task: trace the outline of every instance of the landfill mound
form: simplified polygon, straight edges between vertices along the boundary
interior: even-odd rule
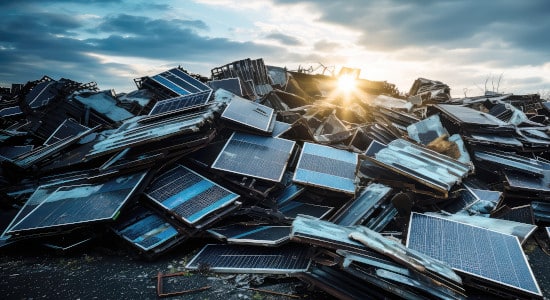
[[[11,220],[3,220],[0,248],[11,249],[28,244],[60,251],[84,251],[90,241],[118,239],[120,249],[152,261],[187,243],[202,244],[202,248],[186,263],[185,272],[158,274],[156,291],[159,298],[204,292],[205,287],[166,292],[162,285],[169,278],[195,273],[255,274],[295,280],[340,299],[395,298],[418,299],[436,298],[457,299],[472,297],[544,298],[525,251],[526,244],[537,244],[548,254],[550,215],[550,104],[536,94],[522,95],[491,93],[478,97],[452,98],[447,84],[424,78],[416,79],[407,93],[400,93],[393,83],[360,79],[360,69],[343,68],[338,75],[315,74],[303,69],[296,71],[268,65],[261,59],[244,59],[211,69],[211,77],[190,73],[180,67],[135,79],[137,90],[121,94],[64,78],[57,80],[47,77],[1,89],[0,114],[0,202],[4,211],[17,211]],[[300,290],[280,297],[301,297]]]

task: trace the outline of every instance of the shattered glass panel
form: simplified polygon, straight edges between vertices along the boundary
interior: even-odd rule
[[[174,238],[178,235],[178,231],[170,224],[158,216],[153,214],[152,214],[120,230],[119,233],[127,240],[144,250],[150,250],[164,243],[169,240]]]

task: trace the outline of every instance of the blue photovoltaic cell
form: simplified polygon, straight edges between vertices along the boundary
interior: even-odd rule
[[[144,177],[145,173],[137,174],[116,178],[105,183],[92,185],[66,186],[59,187],[56,191],[52,193],[29,214],[10,229],[10,233],[67,225],[84,223],[96,221],[113,219],[128,199]]]
[[[178,232],[173,226],[158,216],[156,215],[150,215],[120,230],[119,233],[126,239],[146,251],[152,249],[177,236]]]
[[[250,127],[259,130],[267,132],[274,129],[272,127],[274,120],[274,110],[271,108],[249,100],[235,96],[232,99],[221,115],[222,119],[227,119]]]
[[[335,149],[331,147],[305,142],[293,178],[293,182],[321,187],[333,190],[354,194],[355,190],[355,174],[358,158],[357,154],[345,150]]]
[[[160,75],[156,75],[151,78],[153,79],[167,88],[171,90],[180,95],[185,95],[190,93],[171,81]]]
[[[190,109],[207,103],[211,95],[211,91],[206,91],[204,92],[196,93],[163,100],[157,102],[149,114],[149,115],[153,115],[171,111],[182,110],[186,108]]]
[[[235,132],[228,141],[216,159],[212,166],[213,169],[220,170],[267,180],[277,182],[281,181],[288,161],[296,142],[279,138],[267,137]]]
[[[413,213],[409,225],[407,241],[407,247],[416,250],[447,263],[457,271],[467,273],[477,277],[502,284],[523,291],[541,296],[541,292],[530,268],[517,237],[492,231],[482,228],[423,214]]]
[[[182,79],[191,84],[199,91],[207,91],[212,89],[209,86],[194,78],[188,74],[176,68],[175,68],[168,71]]]
[[[180,78],[174,74],[170,72],[165,72],[160,74],[161,75],[168,80],[174,83],[185,90],[190,93],[195,93],[200,91],[201,90],[195,87],[195,86],[184,80]]]
[[[239,195],[233,193],[185,167],[179,165],[161,175],[151,184],[146,192],[147,196],[160,205],[182,219],[189,224],[193,224],[210,214],[232,203],[238,199]]]

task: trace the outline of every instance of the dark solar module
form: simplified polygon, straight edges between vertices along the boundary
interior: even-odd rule
[[[56,90],[54,88],[56,81],[45,81],[38,84],[34,87],[32,89],[26,96],[26,100],[30,107],[34,109],[47,105],[57,94]]]
[[[82,224],[94,221],[101,221],[113,219],[137,187],[146,174],[140,173],[114,179],[104,183],[72,186],[62,186],[52,193],[29,214],[10,229],[9,233],[16,233],[49,228],[67,225]]]
[[[292,224],[291,240],[318,245],[326,248],[335,249],[339,249],[355,251],[362,251],[367,250],[367,247],[363,244],[348,237],[351,233],[357,230],[352,227],[341,226],[331,222],[305,217],[297,216]]]
[[[278,226],[256,225],[251,225],[233,224],[226,226],[207,230],[211,233],[225,240],[230,244],[267,245],[278,245],[289,240],[291,226]]]
[[[191,109],[203,105],[207,103],[211,95],[211,91],[203,91],[205,92],[200,92],[168,99],[157,102],[153,108],[148,115],[152,115],[159,114],[174,111],[182,111],[186,109]]]
[[[33,150],[34,146],[32,145],[28,145],[24,146],[0,146],[0,161],[2,156],[3,157],[11,159],[15,158],[21,155],[29,152]]]
[[[423,214],[413,213],[410,220],[407,239],[407,247],[416,250],[447,263],[455,270],[482,279],[497,283],[514,290],[525,292],[541,296],[541,292],[531,270],[517,237],[500,233],[482,228]]]
[[[288,201],[278,209],[286,218],[293,219],[300,215],[310,216],[316,218],[322,219],[329,213],[334,209],[332,207],[317,205],[295,201]]]
[[[337,149],[327,146],[309,143],[305,142],[294,175],[293,181],[301,184],[310,185],[343,192],[353,194],[355,193],[355,172],[358,160],[358,155],[349,151]]]
[[[21,114],[23,113],[19,106],[12,106],[14,107],[9,107],[1,109],[0,112],[0,117],[7,117]]]
[[[54,132],[44,143],[44,145],[48,145],[57,142],[66,138],[75,136],[90,129],[90,128],[84,126],[77,122],[73,119],[66,119]]]
[[[241,97],[243,96],[243,94],[239,78],[226,78],[228,79],[214,80],[213,80],[207,83],[212,89],[216,90],[221,88]]]
[[[523,205],[525,206],[516,207],[512,208],[506,213],[499,217],[501,219],[519,222],[527,224],[535,224],[533,211],[531,205]]]
[[[235,245],[222,245],[208,244],[186,265],[186,269],[195,270],[204,267],[211,271],[216,272],[245,273],[258,273],[281,274],[303,272],[308,269],[310,262],[308,258],[308,248],[298,245],[287,245],[275,248],[270,247]]]
[[[272,132],[273,130],[275,115],[275,111],[271,108],[258,103],[256,103],[246,99],[234,96],[225,109],[220,118],[232,121],[251,128],[265,132]]]
[[[193,224],[208,215],[236,201],[240,195],[233,193],[185,167],[179,165],[159,176],[155,181],[151,183],[145,194],[159,205],[180,217],[189,224]]]
[[[228,141],[212,166],[215,169],[276,182],[280,182],[295,144],[296,142],[279,138],[265,137],[235,132]]]
[[[158,246],[163,243],[176,237],[178,234],[177,230],[170,224],[158,216],[153,214],[146,217],[118,231],[120,235],[121,235],[130,242],[145,250],[149,250]]]

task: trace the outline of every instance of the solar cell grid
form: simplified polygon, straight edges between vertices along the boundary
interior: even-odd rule
[[[157,102],[149,114],[149,115],[153,115],[167,112],[188,109],[194,108],[198,106],[203,105],[207,103],[211,95],[211,91],[207,91],[198,93],[186,95],[178,97],[167,99]]]
[[[150,215],[120,230],[119,233],[126,239],[144,250],[149,250],[177,236],[178,234],[177,230],[171,225],[157,215]]]
[[[277,138],[258,136],[241,133],[234,133],[228,141],[219,155],[213,164],[212,168],[271,181],[280,182],[284,172],[295,142],[283,139]]]
[[[353,194],[355,193],[355,186],[354,182],[355,176],[355,171],[358,160],[357,154],[344,150],[337,149],[327,146],[309,143],[305,142],[294,174],[293,181],[301,184],[310,185],[343,192]]]
[[[209,214],[237,200],[239,196],[205,178],[185,167],[179,165],[163,174],[156,180],[152,182],[145,194],[163,208],[182,218],[186,222],[190,224],[195,223]]]
[[[258,103],[253,102],[249,100],[238,97],[234,97],[228,105],[222,114],[221,118],[246,125],[255,129],[268,132],[269,130],[273,130],[274,115],[275,113],[273,109]]]
[[[186,269],[196,270],[201,266],[208,266],[211,271],[218,272],[226,272],[267,273],[273,274],[280,273],[304,272],[308,268],[310,261],[307,257],[308,248],[295,245],[290,245],[276,248],[252,246],[232,245],[220,245],[208,244],[187,264]]]
[[[456,270],[510,287],[533,294],[542,295],[527,261],[517,237],[500,233],[477,227],[436,217],[413,213],[410,222],[407,240],[407,246],[435,258],[447,263]]]

